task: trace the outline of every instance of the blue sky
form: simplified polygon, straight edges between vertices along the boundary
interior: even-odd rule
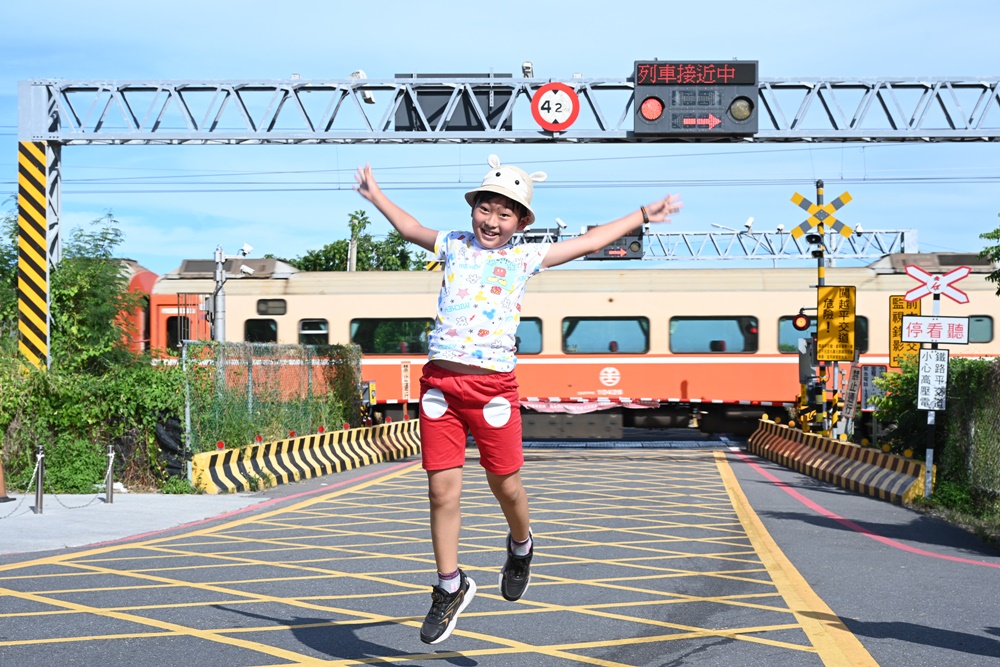
[[[711,231],[713,223],[739,229],[750,215],[761,230],[796,226],[805,216],[790,200],[795,191],[814,201],[816,179],[824,179],[827,201],[848,190],[854,200],[839,212],[844,222],[870,230],[916,229],[921,251],[979,252],[986,244],[978,235],[1000,227],[1000,146],[994,143],[946,144],[758,144],[366,146],[67,147],[63,153],[63,230],[113,212],[127,236],[121,252],[159,274],[171,270],[186,258],[211,258],[217,244],[232,254],[245,242],[261,254],[294,257],[348,235],[348,214],[367,209],[377,235],[389,229],[377,211],[352,191],[354,168],[369,161],[391,198],[431,228],[465,228],[469,212],[461,193],[479,184],[489,154],[550,176],[534,193],[539,226],[552,226],[558,216],[573,229],[613,219],[670,191],[681,193],[686,206],[670,228],[676,231]],[[344,78],[360,67],[372,78],[391,78],[398,72],[518,72],[522,61],[533,61],[536,77],[570,81],[571,75],[625,77],[640,59],[757,59],[761,78],[828,77],[1000,78],[1000,45],[995,36],[1000,4],[974,0],[955,6],[921,0],[876,3],[850,0],[826,5],[800,2],[630,3],[620,8],[603,2],[517,3],[478,9],[470,2],[407,2],[353,3],[288,0],[282,3],[177,0],[154,4],[106,0],[97,4],[51,0],[38,8],[8,1],[0,10],[0,179],[5,194],[16,193],[17,81],[38,78],[82,80],[251,80]],[[255,193],[220,184],[198,193],[204,182],[230,183],[234,174],[261,187]],[[650,181],[684,186],[626,186],[614,182]],[[135,185],[137,176],[160,178],[164,186]],[[921,178],[919,185],[884,181]],[[559,186],[583,181],[588,187]],[[741,184],[750,177],[763,184]]]

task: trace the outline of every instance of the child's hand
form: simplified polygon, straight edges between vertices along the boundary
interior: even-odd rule
[[[355,176],[357,184],[353,189],[368,201],[373,201],[373,198],[379,194],[380,190],[371,170],[370,164],[366,164],[364,168],[359,167]]]
[[[679,195],[672,195],[668,194],[666,198],[650,204],[645,207],[650,222],[667,222],[671,221],[671,216],[679,212],[683,205]]]

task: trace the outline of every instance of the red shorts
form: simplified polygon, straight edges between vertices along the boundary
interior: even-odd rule
[[[464,465],[467,437],[470,432],[479,448],[481,466],[493,474],[504,475],[515,472],[523,466],[522,431],[518,387],[514,374],[510,372],[481,375],[456,373],[429,362],[424,366],[420,384],[420,422],[423,468],[428,471],[448,469]]]

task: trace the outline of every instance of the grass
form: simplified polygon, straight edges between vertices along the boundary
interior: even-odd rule
[[[955,482],[944,481],[937,484],[935,491],[930,499],[919,498],[909,506],[918,512],[941,519],[969,531],[995,548],[1000,549],[1000,499],[976,497],[969,489]]]

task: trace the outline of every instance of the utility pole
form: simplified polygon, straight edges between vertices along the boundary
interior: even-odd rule
[[[215,290],[213,296],[213,315],[212,340],[218,342],[225,342],[225,297],[224,284],[226,280],[224,265],[226,257],[220,244],[215,251]]]

